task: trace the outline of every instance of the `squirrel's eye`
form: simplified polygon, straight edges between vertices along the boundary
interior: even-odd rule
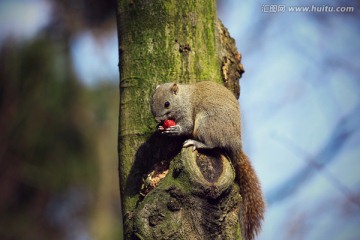
[[[164,105],[166,109],[167,108],[171,105],[170,104],[167,100]]]

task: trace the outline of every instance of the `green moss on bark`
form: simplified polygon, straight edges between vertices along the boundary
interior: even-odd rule
[[[120,67],[121,76],[120,85],[121,108],[120,123],[120,154],[122,174],[122,182],[126,181],[132,159],[140,143],[144,142],[147,135],[154,130],[155,123],[150,112],[149,101],[152,92],[157,84],[170,81],[187,82],[193,82],[206,79],[220,81],[221,77],[218,58],[216,54],[215,28],[216,10],[215,0],[206,3],[197,1],[142,1],[118,0],[118,8]],[[187,50],[180,50],[185,46],[189,46]]]
[[[155,164],[164,161],[170,161],[181,150],[182,144],[181,139],[170,143],[168,139],[162,139],[154,132],[156,125],[150,111],[150,97],[156,86],[161,83],[173,81],[183,83],[188,83],[205,80],[210,80],[222,83],[221,72],[220,44],[217,21],[216,6],[216,1],[201,1],[189,0],[185,1],[169,0],[152,1],[148,0],[117,0],[118,4],[117,14],[119,31],[120,77],[120,105],[119,128],[119,170],[125,234],[126,239],[133,238],[142,219],[134,220],[146,205],[151,205],[158,201],[160,205],[167,205],[176,194],[170,189],[174,188],[186,196],[194,189],[187,175],[182,175],[175,177],[177,169],[176,162],[170,166],[170,172],[153,191],[146,195],[146,199],[141,203],[140,191],[144,176],[150,172]],[[159,215],[154,214],[147,224],[153,224],[171,216],[160,211]],[[165,224],[159,228],[161,232],[172,227]],[[159,239],[157,235],[151,238],[147,236],[143,239]],[[169,207],[176,212],[177,204]],[[139,233],[137,238],[144,237]],[[192,206],[190,201],[186,206]],[[192,228],[186,225],[184,229]],[[166,234],[171,235],[171,231]]]

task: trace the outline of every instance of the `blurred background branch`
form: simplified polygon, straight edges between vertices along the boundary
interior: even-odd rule
[[[310,181],[315,174],[319,173],[325,176],[327,180],[347,198],[349,202],[356,205],[360,209],[360,192],[353,193],[343,182],[325,167],[337,158],[334,157],[338,156],[342,149],[344,144],[346,144],[351,136],[358,132],[360,128],[360,105],[358,105],[350,112],[341,118],[336,126],[328,140],[320,151],[315,156],[311,156],[304,150],[299,148],[294,142],[281,136],[275,135],[273,137],[286,146],[297,155],[304,158],[306,165],[275,189],[271,191],[267,194],[269,207],[273,204],[279,203],[287,198],[292,196],[297,191],[304,186],[305,182]]]
[[[15,18],[2,19],[0,31],[2,31],[0,60],[0,239],[114,239],[120,235],[120,213],[118,188],[116,144],[118,98],[117,75],[94,76],[98,80],[90,86],[80,79],[73,56],[76,51],[74,44],[83,33],[91,32],[91,36],[96,36],[99,58],[107,46],[103,46],[111,33],[115,33],[115,5],[113,1],[37,1],[1,1],[1,10],[6,15],[15,15]],[[35,25],[40,21],[38,28],[27,34],[21,33],[28,21]],[[113,66],[105,66],[105,69],[116,68],[116,62],[107,62]],[[79,61],[85,61],[89,57],[83,53]]]

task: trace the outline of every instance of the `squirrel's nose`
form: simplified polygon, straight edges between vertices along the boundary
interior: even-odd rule
[[[158,123],[159,123],[163,120],[162,117],[155,117],[155,121]]]

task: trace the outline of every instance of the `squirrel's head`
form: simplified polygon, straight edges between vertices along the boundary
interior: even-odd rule
[[[158,123],[167,119],[174,119],[175,115],[174,113],[179,106],[182,107],[179,103],[180,98],[179,97],[179,85],[175,83],[167,83],[159,85],[158,85],[152,96],[151,101],[151,111],[155,119]]]

